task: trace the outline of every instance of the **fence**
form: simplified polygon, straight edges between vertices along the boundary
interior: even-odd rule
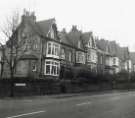
[[[102,82],[92,83],[84,82],[73,80],[62,80],[44,79],[38,79],[24,78],[18,79],[17,78],[12,81],[11,79],[1,79],[0,82],[0,97],[3,97],[10,96],[11,88],[11,82],[15,83],[14,84],[13,90],[14,96],[24,96],[41,95],[52,94],[69,93],[86,92],[96,91],[111,90],[116,89],[120,90],[127,89],[135,89],[135,82],[114,82],[116,83],[110,82]]]

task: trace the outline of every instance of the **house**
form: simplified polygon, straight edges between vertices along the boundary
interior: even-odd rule
[[[97,48],[95,39],[92,32],[84,32],[82,36],[83,42],[86,52],[86,64],[90,69],[92,72],[97,72]]]
[[[128,47],[119,47],[121,46],[117,47],[118,48],[117,51],[117,56],[119,57],[120,63],[120,71],[124,71],[131,72],[132,70],[132,66],[131,62],[130,55]]]
[[[130,57],[132,65],[132,72],[135,72],[135,52],[130,52]]]
[[[61,61],[60,63],[61,71],[60,75],[62,75],[61,77],[65,76],[62,74],[66,72],[70,72],[72,71],[73,73],[72,69],[75,70],[75,73],[81,69],[81,68],[86,66],[86,53],[85,48],[83,42],[82,36],[82,32],[77,29],[77,26],[72,26],[71,30],[68,32],[67,32],[64,30],[61,32],[59,34],[61,45],[61,50],[60,48],[61,56]]]
[[[60,69],[60,41],[58,37],[57,28],[54,18],[42,21],[36,21],[36,17],[34,13],[32,11],[32,13],[25,11],[22,17],[21,22],[17,30],[17,41],[19,42],[19,46],[18,59],[16,66],[15,76],[24,77],[36,77],[42,75],[49,77],[53,77],[58,78]],[[10,75],[8,74],[4,73],[6,74],[4,75]]]
[[[102,39],[99,40],[98,38],[96,41],[98,49],[98,60],[99,58],[98,64],[98,68],[102,68],[103,69],[103,73],[107,73],[112,74],[114,73],[113,60],[113,56],[110,52],[110,46],[109,41]],[[101,69],[98,70],[101,71]]]
[[[98,60],[97,65],[97,73],[100,74],[104,74],[105,72],[105,52],[102,50],[98,48],[97,51],[97,55],[98,59],[96,60]]]
[[[127,47],[122,48],[114,41],[109,41],[102,39],[98,39],[94,36],[92,32],[83,32],[77,29],[77,26],[73,25],[69,33],[64,30],[60,32],[57,29],[55,18],[50,19],[41,21],[36,21],[36,17],[34,12],[29,12],[25,11],[22,17],[21,22],[14,34],[14,48],[18,43],[20,47],[16,50],[13,50],[13,53],[17,52],[17,58],[11,63],[15,64],[14,76],[17,77],[47,78],[54,79],[62,78],[64,76],[64,72],[71,72],[73,68],[77,69],[85,67],[92,72],[103,74],[107,73],[112,74],[117,73],[124,69],[131,73],[131,61],[129,55],[129,51]],[[10,71],[9,67],[6,62],[4,65],[4,77],[10,77]],[[10,55],[10,50],[7,44],[6,49],[6,55]],[[10,44],[10,41],[6,43]]]
[[[82,36],[82,32],[77,29],[77,26],[72,26],[72,28],[70,32],[69,32],[67,36],[68,40],[72,43],[70,45],[75,48],[75,65],[77,66],[81,65],[85,65],[86,63],[86,58],[85,60],[86,55],[85,48],[83,42]]]
[[[86,63],[86,52],[83,44],[82,33],[82,32],[78,30],[76,26],[73,26],[70,32],[66,33],[62,32],[58,32],[57,29],[56,22],[54,18],[42,21],[36,21],[36,17],[34,13],[29,13],[31,12],[24,11],[21,22],[17,30],[16,38],[19,43],[18,58],[17,65],[16,63],[15,75],[13,76],[20,77],[31,77],[36,78],[40,76],[42,78],[59,78],[61,70],[65,69],[69,69],[73,66],[79,67],[85,65]],[[9,68],[7,64],[6,63],[7,68],[4,74],[6,78],[7,76],[5,75],[10,75],[9,72]]]

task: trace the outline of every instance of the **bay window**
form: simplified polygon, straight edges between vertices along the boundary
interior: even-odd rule
[[[47,57],[52,57],[59,58],[59,54],[60,48],[59,44],[52,42],[48,42],[47,45]]]
[[[84,52],[76,52],[76,62],[79,63],[83,63],[84,64],[85,63],[85,59]]]
[[[58,61],[50,60],[46,60],[45,63],[45,70],[44,74],[47,75],[58,76],[59,75],[59,71],[60,63]]]

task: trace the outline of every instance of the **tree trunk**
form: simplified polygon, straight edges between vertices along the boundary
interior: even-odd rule
[[[1,65],[1,69],[0,78],[3,78],[4,67],[4,63],[2,61]]]
[[[14,97],[14,74],[13,69],[11,69],[11,73],[10,74],[11,80],[10,89],[11,89],[10,93],[10,97]]]

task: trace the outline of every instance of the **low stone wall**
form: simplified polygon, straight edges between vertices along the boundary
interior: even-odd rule
[[[40,95],[53,94],[70,93],[87,92],[99,91],[110,90],[116,89],[120,90],[124,90],[127,89],[127,90],[131,89],[135,89],[135,82],[128,83],[122,82],[124,83],[108,83],[104,82],[100,83],[81,83],[77,81],[66,80],[62,81],[63,80],[44,79],[36,79],[25,78],[21,79],[15,79],[12,81],[10,80],[12,79],[4,79],[0,80],[0,97],[3,97],[10,96],[11,90],[11,84],[12,82],[14,83],[13,90],[14,96],[25,96]]]

